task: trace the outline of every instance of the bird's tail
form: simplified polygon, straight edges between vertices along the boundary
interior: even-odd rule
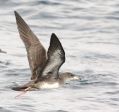
[[[29,87],[25,86],[20,86],[22,87],[18,86],[20,87],[13,87],[12,90],[19,91],[23,91]]]

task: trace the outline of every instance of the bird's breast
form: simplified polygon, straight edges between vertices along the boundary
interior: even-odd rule
[[[43,83],[40,88],[47,89],[57,88],[61,85],[57,82],[51,83],[43,82]]]

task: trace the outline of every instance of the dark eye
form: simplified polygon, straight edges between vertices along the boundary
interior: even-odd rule
[[[74,76],[72,73],[71,76]]]
[[[52,72],[48,72],[48,74],[52,74]]]

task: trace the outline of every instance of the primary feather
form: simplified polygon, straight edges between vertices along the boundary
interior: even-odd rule
[[[59,77],[59,73],[58,73],[61,66],[65,61],[65,53],[63,48],[59,40],[55,34],[53,33],[51,36],[50,44],[47,54],[48,58],[45,65],[43,70],[42,71],[42,76],[45,76],[50,75],[52,79],[53,78],[58,78]]]
[[[25,45],[27,53],[27,55],[30,67],[32,74],[31,80],[32,79],[36,79],[38,74],[42,71],[41,70],[43,67],[46,61],[46,51],[45,49],[36,36],[32,31],[27,24],[17,12],[15,10],[15,13],[16,21],[19,33],[21,38]]]

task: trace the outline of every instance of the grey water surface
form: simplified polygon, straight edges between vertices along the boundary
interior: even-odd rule
[[[0,0],[0,49],[1,49],[7,52],[7,54],[0,53],[0,112],[119,112],[119,1],[117,0]],[[16,94],[17,95],[21,93],[11,90],[12,86],[23,84],[29,81],[31,74],[27,60],[25,48],[19,36],[16,25],[14,14],[14,10],[18,11],[20,14],[30,26],[47,50],[49,45],[50,37],[52,32],[56,33],[63,45],[66,53],[66,63],[62,66],[61,71],[69,71],[75,73],[81,77],[81,81],[73,81],[64,85],[63,87],[57,89],[36,91],[29,92],[24,95],[20,98],[15,98]]]

